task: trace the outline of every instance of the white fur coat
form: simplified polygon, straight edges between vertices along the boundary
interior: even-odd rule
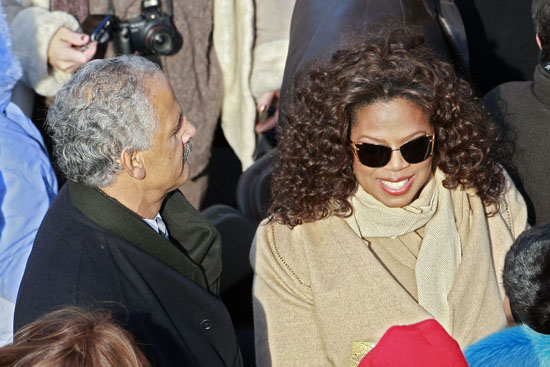
[[[49,12],[49,0],[2,0],[10,26],[14,52],[20,60],[24,72],[22,81],[42,96],[53,96],[61,84],[68,80],[72,74],[50,68],[48,64],[48,53],[49,41],[58,29],[63,26],[73,31],[79,30],[79,23],[73,16],[67,13],[57,11]]]

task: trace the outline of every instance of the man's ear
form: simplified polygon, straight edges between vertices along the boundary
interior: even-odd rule
[[[540,50],[542,50],[542,44],[540,39],[538,33],[536,35],[536,42]]]
[[[146,174],[145,166],[143,160],[143,158],[139,151],[130,151],[122,150],[120,159],[125,171],[132,177],[136,179],[141,180],[145,178]]]

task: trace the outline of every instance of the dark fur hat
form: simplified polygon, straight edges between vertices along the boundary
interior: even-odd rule
[[[516,240],[506,255],[503,273],[503,282],[506,293],[510,300],[510,305],[516,322],[525,324],[539,333],[550,334],[550,224],[539,225],[523,232]]]

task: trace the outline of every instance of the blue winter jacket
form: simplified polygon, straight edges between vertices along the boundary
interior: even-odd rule
[[[19,286],[29,254],[39,226],[46,212],[57,192],[57,181],[45,146],[39,131],[17,106],[10,101],[13,87],[21,75],[21,68],[12,53],[9,32],[1,4],[0,5],[0,345],[4,344],[11,338],[13,325],[13,311]]]

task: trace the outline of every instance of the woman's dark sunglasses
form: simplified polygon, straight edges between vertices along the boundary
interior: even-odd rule
[[[391,159],[392,153],[394,151],[399,150],[404,158],[408,163],[413,164],[422,162],[432,155],[434,150],[434,134],[431,135],[421,136],[404,144],[400,147],[394,149],[386,146],[367,143],[352,143],[359,160],[363,165],[374,168],[382,167],[388,164]]]

